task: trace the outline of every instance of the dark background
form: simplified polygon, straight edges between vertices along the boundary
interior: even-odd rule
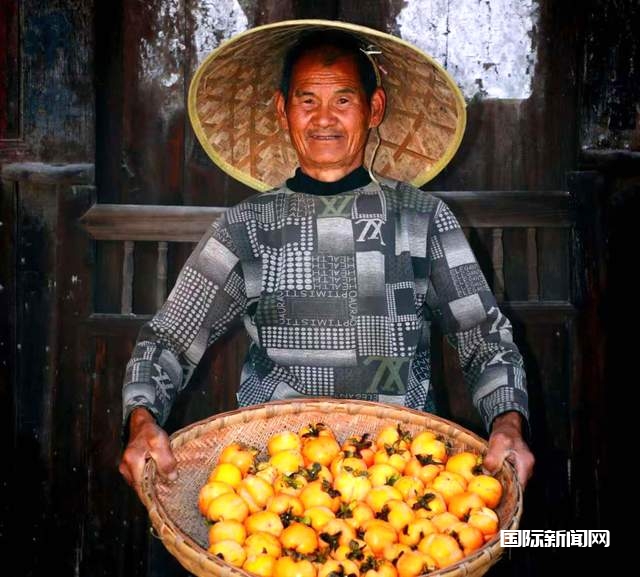
[[[162,559],[162,548],[149,536],[146,512],[116,472],[120,449],[120,389],[124,368],[141,322],[156,309],[163,277],[157,273],[158,250],[156,242],[135,242],[129,254],[120,240],[92,240],[77,221],[94,204],[230,206],[253,193],[215,167],[198,146],[184,112],[188,83],[197,63],[192,38],[196,2],[189,0],[50,0],[0,0],[0,304],[0,415],[3,463],[0,470],[0,544],[16,568],[7,575],[153,576]],[[526,101],[475,99],[468,103],[468,126],[461,148],[446,170],[424,188],[433,191],[568,191],[574,219],[572,229],[538,232],[540,291],[533,299],[527,287],[527,230],[505,228],[504,301],[526,360],[531,391],[533,438],[538,467],[526,495],[522,526],[531,529],[609,529],[614,547],[624,538],[613,521],[619,490],[614,439],[633,418],[620,409],[631,407],[635,382],[636,228],[640,180],[640,7],[637,0],[539,1],[539,26],[534,33],[538,55],[532,95]],[[194,378],[194,385],[176,407],[169,429],[233,407],[246,337],[237,332],[211,349]],[[291,18],[341,19],[394,33],[394,20],[404,3],[400,0],[345,1],[245,0],[241,3],[251,26]],[[612,561],[611,549],[512,550],[489,575],[560,575],[587,564],[592,572]],[[444,346],[441,366],[442,380],[459,384],[442,396],[445,414],[482,433],[462,389],[453,358]],[[141,68],[140,47],[160,38],[182,42],[181,61],[159,51],[157,66],[178,77],[178,82],[147,81]],[[473,230],[469,237],[489,278],[494,264],[491,231]],[[170,287],[191,246],[187,243],[168,244],[167,279]],[[123,299],[124,262],[129,256],[135,270],[130,299]]]

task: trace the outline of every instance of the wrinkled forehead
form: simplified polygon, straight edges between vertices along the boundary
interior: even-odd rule
[[[343,52],[332,51],[329,46],[327,50],[314,51],[303,55],[294,63],[291,74],[290,92],[296,86],[302,83],[329,84],[341,83],[364,91],[364,87],[355,57],[351,54]]]

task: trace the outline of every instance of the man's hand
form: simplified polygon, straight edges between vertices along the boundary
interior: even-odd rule
[[[129,425],[129,441],[119,465],[119,470],[129,484],[137,491],[138,495],[142,498],[141,489],[141,484],[144,466],[147,459],[152,458],[156,463],[159,476],[169,480],[177,479],[176,467],[177,463],[170,446],[168,435],[157,423],[149,411],[144,408],[136,408],[131,415]]]
[[[489,449],[483,461],[484,466],[489,472],[493,473],[500,469],[505,459],[511,462],[515,467],[519,481],[524,489],[533,472],[535,459],[524,440],[522,436],[522,417],[519,412],[511,411],[498,416],[494,419],[489,440]]]

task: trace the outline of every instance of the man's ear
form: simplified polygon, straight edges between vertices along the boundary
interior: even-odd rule
[[[369,128],[373,128],[379,126],[383,120],[386,107],[386,94],[381,87],[377,87],[372,94],[370,101],[370,109],[371,111],[369,124]]]
[[[275,100],[276,112],[278,120],[280,127],[284,130],[288,130],[288,123],[286,115],[286,106],[285,99],[283,93],[279,90],[276,91]]]

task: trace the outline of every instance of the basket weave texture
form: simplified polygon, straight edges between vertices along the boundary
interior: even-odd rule
[[[197,507],[198,495],[224,446],[236,440],[263,449],[258,460],[267,459],[266,447],[268,439],[274,434],[286,430],[297,431],[306,424],[322,422],[331,428],[340,443],[351,436],[367,433],[373,436],[385,426],[398,424],[413,434],[425,429],[432,430],[447,439],[453,453],[469,450],[484,454],[487,448],[487,441],[451,422],[430,414],[392,405],[362,401],[341,401],[332,399],[304,400],[274,402],[216,415],[180,430],[172,435],[171,442],[178,465],[178,479],[173,482],[163,481],[156,473],[155,463],[150,459],[145,466],[142,486],[144,499],[154,530],[167,549],[185,568],[198,577],[228,577],[233,575],[247,577],[252,575],[230,565],[208,552],[208,528]],[[480,577],[499,559],[503,551],[497,534],[493,539],[471,555],[453,565],[428,574],[432,576],[462,577]],[[522,493],[513,467],[507,461],[497,475],[504,488],[502,500],[496,511],[499,517],[501,529],[517,529],[522,511]]]

